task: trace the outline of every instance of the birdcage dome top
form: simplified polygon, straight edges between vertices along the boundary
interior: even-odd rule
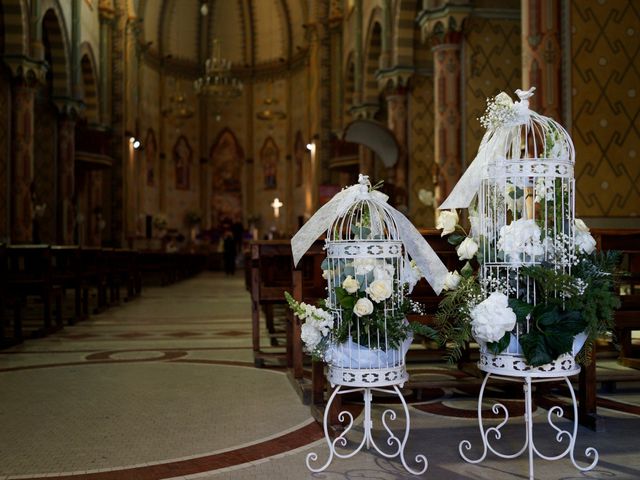
[[[487,130],[482,145],[492,145],[492,157],[489,161],[499,161],[503,159],[516,161],[521,160],[547,160],[575,163],[575,152],[573,143],[568,133],[563,126],[553,119],[537,113],[529,108],[529,99],[533,96],[535,88],[525,91],[515,90],[519,100],[514,102],[508,94],[502,92],[492,99],[489,98],[486,113],[478,120]]]
[[[327,232],[327,242],[359,242],[363,241],[372,242],[401,241],[400,231],[391,210],[386,202],[387,196],[373,188],[367,175],[360,175],[358,184],[351,203],[345,204],[335,217]]]

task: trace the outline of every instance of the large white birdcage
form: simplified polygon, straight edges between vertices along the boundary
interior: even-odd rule
[[[328,379],[333,384],[365,387],[402,384],[407,380],[404,357],[412,339],[403,311],[405,306],[407,290],[406,284],[415,283],[413,272],[403,247],[400,229],[384,203],[379,202],[368,196],[368,186],[364,184],[359,186],[367,198],[357,200],[344,212],[337,216],[327,231],[326,244],[327,257],[325,274],[328,282],[328,305],[337,324],[325,357],[329,367]]]
[[[553,119],[528,111],[526,122],[516,118],[516,125],[508,125],[493,130],[493,149],[483,174],[478,199],[478,211],[481,267],[479,277],[485,295],[500,289],[508,298],[515,298],[533,305],[537,304],[535,281],[522,272],[523,267],[540,264],[557,271],[570,274],[574,246],[575,204],[575,188],[574,173],[575,153],[573,143],[567,131]],[[511,341],[506,350],[499,355],[489,353],[485,344],[481,344],[480,368],[494,373],[529,374],[533,371],[540,375],[572,374],[577,368],[574,358],[580,345],[578,339],[572,353],[563,355],[552,363],[532,368],[524,360],[519,337],[531,328],[528,318],[524,324],[518,322],[511,335]],[[529,106],[526,97],[520,100],[525,108]]]

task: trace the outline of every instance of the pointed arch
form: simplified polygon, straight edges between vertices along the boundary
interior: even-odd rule
[[[191,178],[191,167],[193,154],[193,150],[189,143],[187,138],[183,135],[180,135],[176,140],[173,149],[173,156],[175,175],[175,190],[190,190]]]
[[[27,55],[29,51],[29,9],[26,0],[2,0],[0,7],[2,9],[3,25],[3,50],[1,53],[8,55]]]
[[[224,128],[217,136],[209,151],[209,158],[212,174],[211,205],[212,225],[217,225],[226,219],[232,222],[242,222],[242,187],[244,152],[234,132],[228,128]]]
[[[363,94],[364,103],[369,105],[378,104],[378,83],[376,79],[376,73],[379,68],[382,49],[382,15],[380,9],[378,8],[373,11],[368,30],[365,57]]]
[[[299,129],[295,136],[294,149],[295,171],[294,173],[295,177],[295,186],[298,187],[302,186],[303,182],[303,166],[304,158],[306,154],[306,145],[302,133]]]
[[[99,98],[98,82],[95,58],[90,43],[84,42],[80,47],[80,52],[81,58],[80,63],[83,92],[83,99],[85,106],[85,115],[89,123],[98,123],[100,118],[99,105],[100,105]]]
[[[262,165],[264,182],[264,189],[277,189],[277,178],[279,158],[279,150],[273,138],[269,135],[265,140],[260,151],[260,160]]]
[[[418,3],[412,0],[401,0],[396,3],[396,8],[393,20],[394,31],[393,42],[393,57],[394,65],[399,66],[413,65],[414,35],[414,31],[416,27],[416,18],[418,11]]]
[[[145,151],[144,149],[145,157],[146,186],[154,187],[155,183],[157,156],[158,151],[156,137],[153,128],[148,128],[145,139]]]
[[[51,94],[55,97],[66,97],[70,96],[69,42],[63,16],[59,5],[57,1],[51,0],[44,5],[51,5],[45,11],[43,16],[41,25],[43,42],[45,51],[45,59],[49,65],[49,71],[47,74],[51,87]]]

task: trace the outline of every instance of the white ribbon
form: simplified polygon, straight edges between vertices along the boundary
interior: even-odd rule
[[[437,209],[444,210],[462,208],[468,208],[479,190],[482,179],[486,177],[486,169],[490,161],[497,158],[506,156],[509,150],[515,158],[519,157],[519,153],[521,138],[520,127],[529,121],[533,112],[529,108],[529,98],[533,95],[534,87],[526,91],[515,90],[520,100],[514,103],[508,95],[502,92],[496,97],[496,101],[506,104],[511,104],[516,113],[515,119],[496,128],[488,130],[483,137],[477,155],[456,184],[446,199]]]
[[[401,213],[386,203],[389,196],[374,190],[369,192],[368,179],[361,175],[359,184],[346,188],[336,195],[310,218],[295,235],[291,241],[294,265],[296,265],[318,237],[327,232],[336,219],[345,215],[351,206],[360,201],[366,200],[385,210],[393,219],[402,235],[402,240],[406,252],[413,260],[437,295],[442,290],[448,270],[424,238],[411,222]]]

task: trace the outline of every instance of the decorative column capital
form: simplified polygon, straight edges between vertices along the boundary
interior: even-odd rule
[[[425,43],[430,40],[431,42],[439,45],[451,43],[457,44],[461,41],[462,37],[461,33],[464,20],[471,14],[472,8],[469,1],[462,3],[450,3],[448,2],[441,6],[430,8],[429,4],[434,2],[426,1],[425,4],[427,8],[423,9],[418,15],[417,19],[420,29],[422,42]]]
[[[21,54],[7,54],[2,56],[2,59],[9,69],[16,80],[28,86],[33,87],[39,83],[44,84],[48,67],[45,61],[36,60]]]
[[[379,89],[385,91],[392,90],[404,89],[408,88],[409,81],[419,70],[412,66],[394,66],[387,69],[381,69],[376,72],[376,81],[377,79]]]
[[[379,104],[364,103],[362,104],[355,105],[349,108],[349,112],[354,119],[373,119],[375,115],[380,108]]]
[[[60,115],[66,118],[66,119],[75,121],[80,113],[85,109],[85,105],[82,101],[78,100],[68,97],[53,97],[52,100],[58,111]]]

